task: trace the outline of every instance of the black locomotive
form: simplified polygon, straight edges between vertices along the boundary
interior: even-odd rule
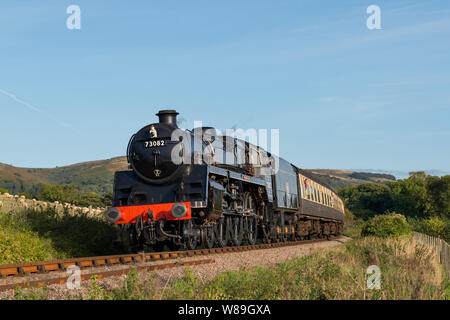
[[[289,163],[246,141],[232,137],[218,134],[214,128],[208,127],[195,128],[191,131],[178,128],[176,120],[178,113],[174,110],[163,110],[158,113],[159,123],[150,124],[137,132],[130,140],[127,150],[127,156],[130,170],[115,172],[113,206],[106,211],[105,216],[112,223],[121,225],[127,232],[134,250],[141,250],[145,244],[160,250],[166,244],[173,250],[178,248],[193,249],[200,245],[206,247],[248,244],[255,244],[259,239],[266,243],[335,235],[342,233],[344,220],[344,208],[341,199],[329,188],[317,182],[306,172]]]

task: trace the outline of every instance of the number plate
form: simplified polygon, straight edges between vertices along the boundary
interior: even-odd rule
[[[156,147],[160,147],[165,146],[165,141],[163,140],[154,140],[152,141],[145,141],[144,144],[146,148]]]

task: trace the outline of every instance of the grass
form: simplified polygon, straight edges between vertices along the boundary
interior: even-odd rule
[[[364,223],[365,222],[361,219],[355,219],[355,220],[347,222],[348,221],[345,222],[344,227],[343,235],[349,237],[353,239],[356,239],[361,237],[361,233]]]
[[[125,248],[114,245],[112,240],[116,238],[116,228],[110,225],[100,216],[92,217],[79,213],[72,214],[66,210],[62,211],[50,208],[42,212],[34,209],[19,209],[11,207],[0,209],[0,264],[26,262],[77,257],[119,253],[123,253]]]
[[[318,253],[311,256],[293,260],[280,264],[274,268],[268,268],[256,267],[246,271],[231,271],[220,275],[205,285],[199,284],[188,273],[184,278],[174,281],[173,287],[183,289],[174,291],[166,298],[187,299],[278,299],[282,300],[293,299],[306,299],[310,300],[333,299],[437,299],[450,298],[448,294],[448,281],[444,276],[440,267],[426,248],[417,244],[412,244],[406,239],[398,240],[369,237],[352,241],[337,249]],[[367,267],[374,264],[381,268],[381,290],[368,290],[366,284],[366,273]]]
[[[340,247],[330,250],[322,250],[305,257],[288,261],[269,268],[263,267],[255,267],[245,270],[225,272],[206,282],[202,282],[191,269],[186,268],[184,276],[171,281],[163,287],[154,280],[146,281],[134,271],[129,274],[121,287],[113,289],[104,288],[95,278],[88,283],[88,291],[86,295],[72,297],[69,293],[67,299],[105,299],[109,300],[138,299],[197,299],[228,300],[232,299],[259,300],[299,300],[368,300],[391,299],[395,300],[438,299],[450,299],[450,282],[430,250],[422,245],[412,242],[410,237],[388,238],[367,237],[349,241]],[[381,271],[381,289],[369,290],[366,285],[367,277],[366,272],[369,265],[378,265]],[[41,288],[36,291],[22,297],[42,299],[43,294]]]
[[[145,281],[135,271],[130,273],[120,288],[108,289],[95,279],[89,281],[87,295],[81,296],[79,292],[73,291],[67,295],[67,299],[106,299],[110,300],[137,299],[266,299],[274,300],[287,299],[450,299],[450,282],[431,252],[424,246],[413,242],[409,236],[395,238],[361,237],[361,221],[355,219],[346,226],[344,234],[355,238],[341,246],[331,250],[316,252],[309,256],[288,261],[269,268],[259,267],[223,273],[206,282],[202,282],[188,267],[183,277],[174,279],[163,286],[154,281]],[[51,209],[39,211],[7,205],[0,209],[0,263],[15,263],[83,256],[89,256],[124,252],[125,248],[113,246],[112,241],[116,236],[116,229],[104,221],[102,217],[90,217],[86,215]],[[368,290],[366,283],[366,270],[371,265],[378,265],[381,271],[381,290]],[[14,299],[46,299],[51,290],[52,289],[17,290]]]

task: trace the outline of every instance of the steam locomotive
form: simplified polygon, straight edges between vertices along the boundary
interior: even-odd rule
[[[162,110],[157,113],[160,122],[147,125],[131,137],[126,151],[130,170],[116,172],[114,180],[113,206],[104,213],[110,223],[120,225],[127,235],[134,251],[142,250],[146,244],[159,251],[167,244],[171,250],[184,249],[193,249],[201,245],[207,248],[218,246],[238,246],[244,243],[255,244],[258,240],[266,243],[304,239],[314,237],[325,238],[342,233],[344,221],[344,206],[340,198],[328,187],[316,181],[310,174],[288,162],[245,140],[220,134],[213,127],[203,127],[186,130],[178,128],[176,118],[178,114],[175,110]]]

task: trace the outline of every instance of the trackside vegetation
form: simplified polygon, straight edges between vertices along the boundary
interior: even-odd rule
[[[109,300],[140,299],[307,299],[315,300],[327,299],[450,299],[450,282],[433,252],[427,247],[412,240],[411,231],[421,232],[450,242],[450,176],[438,177],[428,176],[421,172],[413,172],[408,179],[381,184],[372,183],[341,189],[339,194],[346,204],[344,234],[353,239],[336,248],[315,251],[308,256],[297,258],[269,267],[256,267],[222,273],[208,280],[198,278],[193,269],[186,268],[183,276],[162,284],[155,276],[149,279],[136,272],[131,272],[119,288],[109,288],[94,278],[83,284],[86,290],[68,292],[66,299],[105,299]],[[30,210],[9,211],[0,207],[0,263],[9,263],[124,252],[125,248],[112,246],[112,240],[116,235],[116,230],[100,218],[56,212],[50,208],[42,212]],[[42,289],[16,290],[14,299],[46,299],[53,293],[51,286]],[[381,271],[381,289],[367,289],[367,268],[370,264],[378,266]],[[72,196],[70,186],[63,190],[50,186],[42,197],[52,198]]]
[[[397,237],[411,233],[411,228],[406,219],[403,215],[394,213],[389,214],[376,216],[368,220],[362,227],[361,236],[368,236],[370,235],[384,238],[389,237]]]
[[[432,253],[427,247],[410,241],[408,236],[396,238],[366,237],[350,241],[335,249],[318,251],[309,256],[292,260],[270,267],[255,267],[245,270],[225,272],[208,281],[202,281],[197,277],[192,269],[187,268],[183,276],[172,280],[165,285],[158,284],[154,277],[146,281],[136,272],[131,272],[119,288],[109,289],[101,285],[98,280],[92,279],[86,284],[87,288],[83,294],[72,292],[67,294],[67,299],[104,299],[111,300],[134,299],[211,299],[215,300],[246,299],[278,300],[295,299],[321,300],[330,299],[450,299],[450,286],[445,274]],[[368,266],[375,264],[381,268],[381,289],[368,290],[366,284],[367,278],[366,271]],[[46,299],[52,288],[16,292],[16,299]]]
[[[104,221],[102,216],[90,216],[80,213],[73,213],[66,210],[62,212],[51,208],[41,211],[30,209],[0,208],[0,264],[15,263],[88,256],[118,253],[123,253],[125,248],[112,244],[117,234],[115,227]]]
[[[357,235],[357,229],[364,229],[367,234],[377,234],[381,224],[384,228],[390,223],[399,223],[396,225],[406,233],[405,226],[400,226],[400,218],[383,218],[384,215],[394,212],[404,216],[412,230],[441,238],[450,243],[450,175],[439,177],[427,175],[423,172],[412,172],[408,179],[390,182],[386,185],[370,183],[348,188],[341,189],[338,193],[344,202],[348,213],[346,217],[346,234]],[[378,235],[383,236],[383,232]]]

